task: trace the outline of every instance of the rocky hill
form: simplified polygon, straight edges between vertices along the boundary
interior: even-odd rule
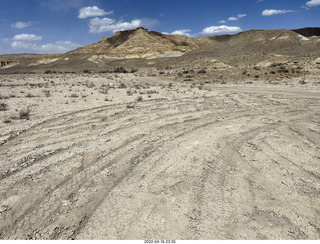
[[[104,54],[106,58],[115,59],[123,58],[127,59],[132,58],[148,58],[154,56],[166,54],[167,56],[180,56],[189,51],[199,48],[193,40],[187,37],[175,35],[174,36],[166,35],[157,32],[149,31],[141,27],[134,30],[120,31],[110,38],[105,38],[94,44],[79,48],[73,51],[69,52],[69,54]]]

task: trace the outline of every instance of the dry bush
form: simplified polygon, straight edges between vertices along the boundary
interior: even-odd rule
[[[20,119],[24,119],[29,120],[31,111],[28,107],[27,109],[23,109],[19,111],[19,117]]]
[[[0,103],[0,111],[6,111],[8,109],[8,105],[5,103]]]

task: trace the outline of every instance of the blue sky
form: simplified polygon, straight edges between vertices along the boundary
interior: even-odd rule
[[[320,0],[0,0],[0,54],[15,53],[62,53],[84,45],[95,43],[103,37],[111,37],[117,30],[132,29],[140,26],[163,33],[186,35],[192,37],[227,34],[231,34],[252,29],[292,29],[306,27],[319,27],[320,21]]]

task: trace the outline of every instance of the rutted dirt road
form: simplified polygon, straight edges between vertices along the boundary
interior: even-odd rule
[[[320,239],[320,91],[318,86],[313,89],[298,87],[242,85],[207,85],[200,89],[184,84],[176,84],[164,88],[154,80],[150,88],[159,92],[151,96],[143,95],[142,101],[133,102],[134,97],[127,97],[126,90],[110,89],[108,93],[117,96],[112,103],[97,102],[91,106],[80,98],[68,111],[56,111],[33,120],[32,115],[29,121],[13,121],[16,125],[2,124],[0,150],[0,239]],[[19,127],[21,123],[29,123],[13,134],[6,131]],[[51,98],[58,103],[53,90]],[[51,106],[59,106],[51,101]]]

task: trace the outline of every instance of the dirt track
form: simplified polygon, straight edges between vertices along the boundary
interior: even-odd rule
[[[183,84],[174,84],[173,88],[163,88],[153,79],[154,89],[160,92],[150,97],[143,95],[143,101],[132,103],[133,97],[126,97],[125,90],[109,104],[97,103],[91,105],[81,101],[65,111],[45,114],[36,121],[31,118],[29,122],[19,121],[13,123],[28,123],[19,132],[9,133],[13,125],[4,125],[1,121],[0,164],[0,239],[320,239],[320,91],[318,86],[313,89],[306,89],[302,87],[242,85],[207,85],[200,89]],[[115,95],[119,89],[113,89],[108,92]]]

